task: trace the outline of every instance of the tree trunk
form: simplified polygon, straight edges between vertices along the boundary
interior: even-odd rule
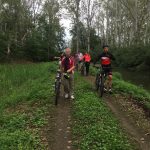
[[[77,45],[76,50],[77,54],[79,51],[79,6],[80,0],[76,0],[76,4],[77,10],[76,15],[77,29],[77,44],[76,47]]]

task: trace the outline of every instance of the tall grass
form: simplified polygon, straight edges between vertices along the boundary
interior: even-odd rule
[[[19,87],[25,83],[29,81],[34,80],[42,76],[45,71],[45,70],[48,66],[48,64],[28,64],[24,65],[0,65],[0,94],[1,96],[4,95],[11,93],[11,91]]]
[[[41,80],[48,79],[49,77],[50,80],[51,71],[55,70],[56,66],[53,64],[46,63],[43,63],[39,64],[34,64],[16,65],[0,65],[0,74],[1,72],[0,79],[0,112],[4,106],[5,107],[9,105],[15,104],[20,101],[26,100],[32,94],[33,90],[37,91],[39,86],[40,87],[42,82],[44,82]]]
[[[0,73],[1,71],[0,80],[0,150],[7,150],[9,149],[14,150],[19,149],[17,150],[38,149],[45,149],[41,144],[38,132],[30,129],[30,126],[38,129],[43,126],[47,123],[46,116],[49,110],[53,110],[52,104],[53,100],[53,88],[52,86],[53,82],[54,72],[56,70],[56,66],[52,63],[42,63],[38,64],[14,65],[0,65]],[[19,104],[23,110],[18,110]],[[34,107],[33,108],[33,104],[38,104],[39,104]],[[8,111],[14,108],[12,112]],[[25,106],[25,111],[24,109]]]

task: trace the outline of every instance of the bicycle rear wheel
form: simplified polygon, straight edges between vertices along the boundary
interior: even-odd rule
[[[99,96],[102,97],[104,93],[104,77],[103,74],[100,78],[99,87]]]
[[[84,75],[84,66],[82,66],[81,69],[81,75],[85,76]]]

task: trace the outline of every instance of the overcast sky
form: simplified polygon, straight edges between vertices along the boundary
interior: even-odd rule
[[[71,36],[69,31],[71,28],[71,21],[68,19],[61,19],[61,23],[65,28],[66,39],[67,41],[71,39]]]
[[[68,14],[69,14],[67,10],[64,8],[62,9],[61,10],[61,18],[60,22],[63,27],[65,28],[65,32],[66,36],[65,39],[66,41],[70,41],[71,39],[70,31],[71,27],[71,21]]]

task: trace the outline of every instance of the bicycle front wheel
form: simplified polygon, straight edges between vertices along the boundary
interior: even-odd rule
[[[102,75],[100,79],[99,86],[99,96],[102,97],[104,93],[104,76]]]
[[[100,83],[99,79],[100,81],[99,76],[99,74],[96,75],[95,84],[95,88],[97,92],[99,88],[99,81]]]
[[[84,76],[84,66],[82,66],[81,69],[81,75]]]
[[[60,82],[58,80],[55,85],[56,86],[55,89],[55,105],[59,104],[58,103],[58,101],[60,94]]]

